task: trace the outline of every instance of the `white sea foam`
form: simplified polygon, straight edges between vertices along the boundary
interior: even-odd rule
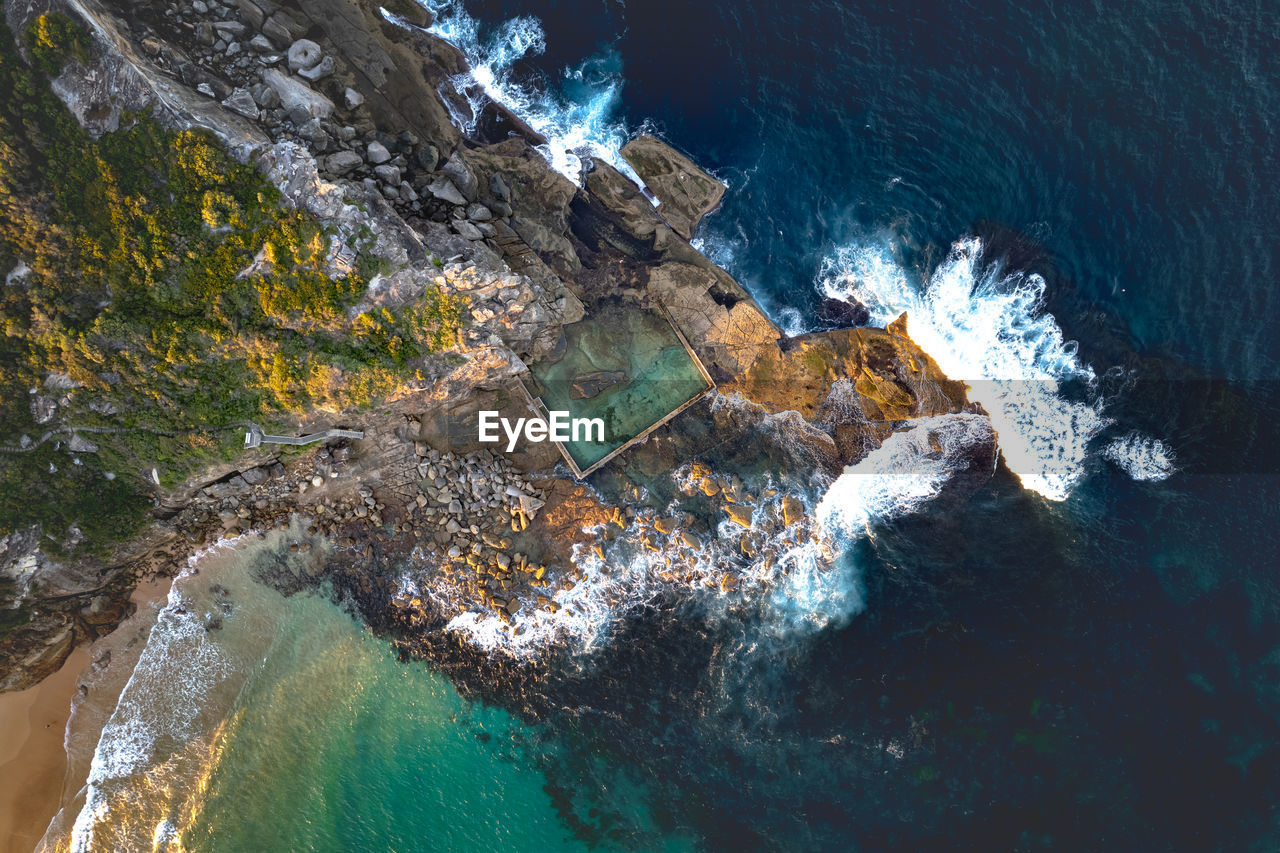
[[[189,557],[186,568],[175,578],[164,607],[100,737],[92,759],[86,785],[85,802],[74,823],[69,842],[70,851],[105,849],[122,844],[122,834],[136,831],[127,824],[135,816],[142,821],[140,785],[161,791],[169,787],[163,780],[169,754],[203,734],[211,694],[237,667],[204,625],[208,614],[190,603],[183,589],[203,558],[233,547],[252,534],[223,539]],[[153,825],[155,849],[171,849],[177,841],[166,816]],[[126,824],[103,832],[106,823]]]
[[[1125,436],[1114,440],[1107,445],[1103,452],[1104,457],[1115,463],[1133,479],[1141,481],[1161,481],[1172,475],[1176,470],[1175,462],[1176,458],[1172,448],[1162,441],[1136,432],[1132,432]]]
[[[1055,501],[1064,500],[1083,473],[1089,443],[1108,423],[1100,404],[1071,401],[1061,396],[1063,384],[1076,379],[1091,385],[1095,376],[1090,368],[1078,360],[1075,342],[1066,342],[1053,316],[1042,309],[1045,282],[1038,276],[1004,272],[998,263],[984,264],[980,239],[970,237],[955,244],[947,258],[921,287],[882,249],[862,245],[840,249],[824,262],[818,281],[819,290],[829,297],[858,300],[868,308],[876,324],[887,324],[905,310],[911,337],[936,360],[948,376],[971,385],[970,398],[982,404],[991,415],[1005,461],[1025,487]]]
[[[446,40],[461,50],[471,69],[453,80],[455,88],[469,100],[472,118],[458,117],[467,132],[474,130],[474,122],[487,98],[508,108],[549,141],[539,149],[554,169],[577,183],[581,177],[584,159],[597,159],[607,162],[643,186],[642,182],[618,152],[628,139],[627,127],[614,117],[619,104],[622,81],[614,54],[588,58],[574,67],[562,70],[561,88],[574,90],[572,97],[515,79],[512,68],[522,59],[544,52],[546,40],[539,20],[529,16],[517,16],[493,28],[487,37],[482,36],[479,22],[464,10],[461,3],[451,0],[441,3],[422,2],[437,18],[428,31]],[[384,10],[384,15],[398,23],[406,24]]]
[[[975,448],[994,441],[990,421],[979,414],[954,414],[918,421],[829,483],[822,477],[806,484],[780,483],[769,476],[751,486],[753,507],[749,527],[723,516],[711,534],[661,533],[655,522],[661,516],[678,516],[683,512],[678,499],[662,513],[646,510],[601,553],[578,545],[573,560],[583,577],[573,588],[549,593],[561,609],[555,613],[524,608],[514,616],[511,628],[491,613],[467,611],[448,625],[482,648],[525,657],[557,644],[586,655],[608,641],[616,621],[666,595],[698,607],[708,620],[750,625],[755,642],[802,636],[846,622],[864,608],[861,580],[855,563],[841,552],[869,532],[871,524],[915,511],[973,459]],[[813,452],[815,427],[793,414],[768,414],[751,402],[724,396],[713,400],[713,407],[733,407],[739,415],[758,419],[760,441],[779,444],[802,458]],[[786,525],[781,504],[786,496],[799,498],[817,524],[800,519]],[[695,492],[692,465],[685,464],[671,473],[683,493]]]
[[[991,421],[982,415],[959,413],[916,420],[906,429],[889,436],[882,445],[854,464],[847,466],[823,497],[817,508],[817,519],[821,527],[833,534],[848,538],[867,533],[871,522],[887,520],[913,512],[923,503],[937,496],[942,487],[958,471],[966,467],[972,451],[994,440]]]

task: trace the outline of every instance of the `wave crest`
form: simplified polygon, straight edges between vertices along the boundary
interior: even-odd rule
[[[469,102],[473,119],[463,122],[465,132],[473,132],[475,120],[487,100],[504,105],[549,141],[538,149],[555,170],[579,185],[585,160],[594,159],[606,161],[643,187],[643,183],[618,152],[630,135],[622,122],[615,119],[623,83],[618,55],[611,51],[587,59],[563,71],[559,91],[518,81],[512,71],[517,62],[545,52],[545,36],[539,19],[522,15],[499,24],[487,38],[481,35],[479,22],[462,8],[461,3],[452,0],[439,4],[421,3],[437,17],[428,31],[456,46],[463,54],[471,68],[454,79],[454,86]]]
[[[903,312],[908,313],[911,338],[939,364],[948,377],[970,384],[970,397],[990,413],[1006,463],[1025,487],[1051,500],[1063,501],[1083,474],[1090,441],[1111,422],[1103,415],[1101,402],[1088,403],[1066,400],[1060,393],[1065,382],[1094,383],[1093,369],[1078,360],[1076,343],[1066,341],[1053,316],[1043,310],[1044,281],[1040,276],[1006,272],[999,263],[984,264],[981,240],[975,237],[959,240],[923,286],[916,285],[885,250],[864,246],[842,247],[823,263],[817,289],[828,297],[859,301],[869,309],[875,324],[886,325]]]
[[[1176,471],[1176,456],[1172,448],[1162,441],[1136,432],[1132,432],[1109,443],[1103,451],[1103,456],[1113,462],[1134,480],[1151,482],[1165,480]]]

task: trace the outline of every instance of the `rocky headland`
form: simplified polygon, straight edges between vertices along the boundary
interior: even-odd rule
[[[552,169],[541,149],[549,143],[499,103],[472,114],[477,92],[457,91],[467,61],[456,48],[429,32],[430,12],[406,2],[388,16],[367,0],[188,0],[171,4],[73,0],[59,7],[93,33],[94,51],[58,76],[53,88],[86,128],[105,134],[145,107],[169,128],[207,128],[281,190],[286,203],[306,211],[341,237],[327,261],[336,275],[353,261],[340,247],[351,234],[370,233],[385,271],[374,278],[354,313],[411,306],[431,286],[466,300],[466,326],[449,352],[422,357],[402,387],[371,411],[313,412],[296,423],[300,431],[337,424],[363,430],[365,437],[287,453],[260,446],[171,490],[155,486],[153,522],[144,534],[106,556],[59,560],[42,550],[40,530],[20,531],[0,541],[0,569],[13,583],[5,608],[25,610],[29,620],[0,648],[0,689],[26,687],[57,668],[77,644],[101,635],[125,617],[129,591],[142,575],[177,571],[191,552],[222,537],[305,521],[308,534],[292,546],[305,551],[325,537],[340,557],[316,576],[274,578],[287,591],[328,581],[407,653],[449,658],[454,674],[499,649],[520,658],[574,634],[593,608],[618,602],[638,585],[675,591],[692,586],[722,595],[756,595],[789,569],[783,555],[805,546],[821,561],[830,551],[812,511],[826,484],[916,419],[978,410],[910,338],[905,316],[887,329],[849,328],[788,338],[735,280],[688,244],[700,220],[718,205],[725,186],[659,139],[641,136],[620,152],[647,187],[642,188],[604,161],[586,162],[577,183]],[[718,387],[692,407],[581,483],[574,479],[553,445],[521,442],[511,454],[477,442],[476,413],[529,414],[515,381],[563,346],[565,328],[607,305],[663,310],[694,349]],[[42,2],[7,0],[4,12],[13,33],[49,7]],[[992,470],[994,447],[976,455],[979,472]],[[856,321],[858,305],[837,315]]]

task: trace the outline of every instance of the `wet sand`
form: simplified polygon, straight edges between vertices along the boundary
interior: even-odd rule
[[[76,648],[57,672],[28,690],[0,694],[0,850],[4,853],[30,853],[35,847],[64,803],[64,793],[75,794],[87,779],[88,761],[75,761],[75,778],[68,780],[67,725],[72,713],[72,703],[82,683],[102,684],[101,673],[90,673],[91,663],[118,641],[122,632],[148,631],[172,584],[172,578],[161,578],[140,584],[131,597],[138,609],[113,632],[92,644]],[[113,680],[116,699],[128,676],[119,671]],[[107,668],[114,671],[131,665],[124,655]],[[97,697],[113,707],[115,698]]]
[[[75,650],[56,673],[35,686],[21,692],[0,694],[0,837],[4,851],[30,851],[35,847],[60,805],[67,764],[64,738],[72,701],[82,674],[91,659],[90,647],[82,646]]]

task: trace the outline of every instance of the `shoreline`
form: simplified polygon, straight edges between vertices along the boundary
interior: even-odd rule
[[[74,649],[57,672],[25,691],[0,694],[0,730],[5,731],[5,741],[0,746],[0,833],[10,850],[33,850],[60,807],[68,760],[65,744],[66,727],[71,715],[71,704],[91,659],[91,645],[82,645]]]
[[[9,851],[34,851],[61,809],[84,786],[93,754],[77,761],[67,749],[68,726],[76,721],[79,707],[72,708],[78,693],[90,684],[96,688],[116,682],[107,694],[93,697],[100,702],[105,698],[113,707],[128,678],[119,678],[122,655],[96,672],[92,671],[105,648],[124,633],[144,628],[149,632],[159,608],[166,600],[174,578],[158,576],[138,584],[130,598],[138,609],[111,632],[90,643],[76,646],[61,667],[53,674],[24,691],[0,693],[0,730],[6,734],[0,745],[0,836]]]

